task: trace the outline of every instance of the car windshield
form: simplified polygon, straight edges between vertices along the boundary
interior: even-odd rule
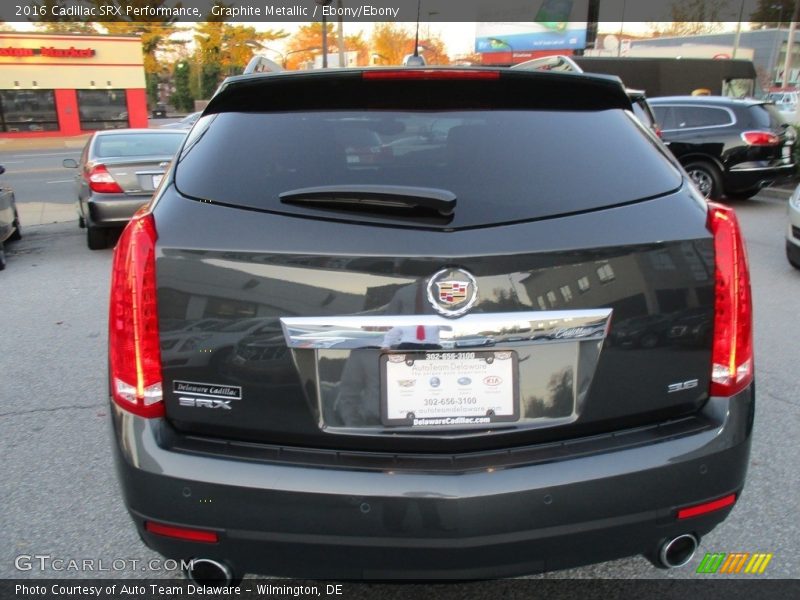
[[[173,133],[119,133],[111,135],[99,135],[95,141],[93,155],[99,158],[154,156],[173,156],[185,137],[185,133],[181,132]]]

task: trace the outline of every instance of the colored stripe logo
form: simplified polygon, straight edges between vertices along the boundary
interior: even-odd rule
[[[696,571],[697,573],[710,574],[763,574],[772,558],[773,553],[706,553]]]

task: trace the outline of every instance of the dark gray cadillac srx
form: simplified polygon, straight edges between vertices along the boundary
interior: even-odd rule
[[[118,471],[127,506],[144,543],[167,557],[194,560],[191,578],[231,580],[248,573],[335,579],[495,578],[555,569],[641,553],[665,568],[689,562],[701,537],[726,518],[744,487],[754,409],[751,303],[745,248],[732,209],[704,202],[670,153],[634,116],[621,82],[611,77],[495,69],[371,69],[244,75],[225,82],[193,128],[150,205],[133,219],[119,241],[114,258],[110,310],[110,385]],[[685,327],[702,327],[711,335],[677,335]]]

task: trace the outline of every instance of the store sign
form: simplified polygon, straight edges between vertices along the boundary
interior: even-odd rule
[[[92,48],[77,48],[73,47],[65,48],[59,48],[43,46],[39,48],[26,48],[9,46],[7,47],[0,47],[0,57],[14,57],[18,58],[38,56],[56,58],[90,58],[96,55],[96,51]]]

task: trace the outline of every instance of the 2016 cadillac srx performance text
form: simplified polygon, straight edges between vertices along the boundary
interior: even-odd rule
[[[127,507],[144,542],[168,558],[195,559],[190,578],[232,580],[248,573],[335,579],[490,578],[551,570],[641,553],[664,568],[688,563],[700,539],[728,516],[744,487],[754,410],[751,302],[745,249],[733,210],[705,202],[658,138],[635,118],[623,86],[614,77],[495,69],[405,68],[243,75],[226,80],[186,139],[152,202],[126,227],[114,255],[110,313],[110,389],[118,471]],[[692,318],[712,333],[686,341],[674,332]]]

